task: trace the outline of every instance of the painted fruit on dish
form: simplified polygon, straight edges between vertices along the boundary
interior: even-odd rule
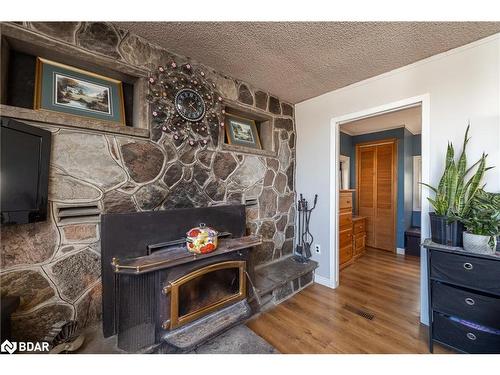
[[[200,224],[200,226],[192,229],[187,232],[187,250],[193,253],[200,254],[206,254],[214,251],[217,247],[218,232],[209,227],[204,224]]]

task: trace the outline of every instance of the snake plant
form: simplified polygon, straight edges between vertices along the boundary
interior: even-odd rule
[[[490,236],[490,245],[492,245],[494,237],[495,237],[500,235],[500,193],[491,193],[487,192],[480,188],[477,192],[470,210],[466,216],[459,218],[464,224],[468,232],[477,235]]]
[[[480,186],[484,173],[493,167],[486,167],[486,161],[487,155],[483,153],[480,159],[475,163],[471,167],[467,168],[466,146],[470,139],[468,135],[470,124],[466,128],[461,155],[456,163],[455,160],[455,151],[452,143],[448,142],[445,165],[445,169],[437,188],[427,184],[421,183],[431,189],[435,194],[435,198],[427,198],[434,208],[436,215],[456,219],[467,216],[470,211],[474,198]],[[467,177],[476,166],[477,168],[474,174],[466,181]]]

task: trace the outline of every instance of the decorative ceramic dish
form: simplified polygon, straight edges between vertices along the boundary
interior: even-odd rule
[[[186,233],[187,250],[193,253],[200,254],[204,254],[209,253],[213,251],[217,248],[218,241],[218,237],[219,233],[215,230],[211,228],[206,226],[206,224],[202,223],[199,226],[191,229]]]

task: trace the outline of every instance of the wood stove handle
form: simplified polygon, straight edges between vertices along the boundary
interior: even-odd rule
[[[172,288],[172,284],[170,283],[168,284],[167,285],[163,287],[162,291],[164,295],[166,295],[170,293]]]

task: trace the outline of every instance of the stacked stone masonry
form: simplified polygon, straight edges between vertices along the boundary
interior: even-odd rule
[[[104,213],[134,212],[186,207],[196,207],[243,202],[247,199],[257,199],[257,204],[247,208],[248,233],[262,234],[265,243],[253,251],[255,265],[261,265],[291,254],[293,249],[295,214],[294,208],[295,134],[293,106],[268,93],[204,67],[225,98],[262,111],[273,118],[276,157],[265,157],[249,153],[223,151],[221,147],[195,148],[185,144],[176,147],[167,135],[152,127],[150,140],[82,129],[30,122],[51,131],[53,145],[51,158],[49,200],[50,215],[47,222],[1,227],[1,294],[21,296],[21,304],[13,319],[13,332],[17,340],[39,340],[48,332],[52,324],[62,320],[76,319],[82,328],[101,320],[100,242],[99,219],[95,217],[66,220],[59,220],[58,211],[61,207],[75,207],[94,204]],[[98,55],[104,55],[135,67],[151,70],[174,59],[180,63],[202,64],[171,53],[108,23],[47,23],[33,22],[16,26],[74,45]]]

